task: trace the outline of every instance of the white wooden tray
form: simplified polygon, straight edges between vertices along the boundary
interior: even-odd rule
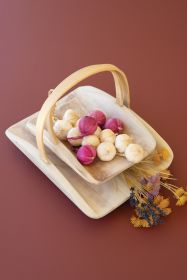
[[[40,157],[35,138],[29,131],[26,126],[27,122],[35,118],[38,113],[36,113],[12,126],[6,130],[6,135],[39,169],[85,214],[91,218],[97,219],[104,216],[125,202],[129,198],[130,192],[128,187],[122,176],[119,175],[111,180],[98,186],[87,182],[78,175],[52,152],[48,149],[46,149],[48,158],[50,159],[50,164],[46,164]]]

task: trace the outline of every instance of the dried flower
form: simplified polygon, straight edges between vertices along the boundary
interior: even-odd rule
[[[181,195],[183,196],[179,197],[176,203],[176,206],[183,206],[187,201],[187,195]]]
[[[157,205],[159,205],[164,198],[162,197],[164,196],[158,195],[154,197],[154,203]]]
[[[160,186],[160,175],[158,172],[156,175],[152,176],[151,175],[148,179],[147,187],[149,188],[148,191],[150,195],[155,196],[159,194]]]
[[[157,150],[153,153],[152,158],[153,162],[156,164],[161,164],[159,163],[163,160],[167,160],[168,159],[170,154],[168,150],[164,148],[164,149]]]
[[[169,198],[165,198],[159,194],[161,187],[165,188],[174,194],[174,196],[177,200],[176,205],[181,207],[187,203],[187,191],[182,187],[178,187],[170,183],[170,180],[176,180],[172,176],[169,170],[163,170],[158,173],[158,168],[154,166],[163,160],[167,160],[169,156],[169,151],[165,149],[160,149],[159,151],[157,150],[145,159],[139,163],[133,166],[124,172],[125,179],[130,186],[132,186],[131,191],[130,200],[130,204],[134,209],[136,214],[131,219],[131,223],[136,227],[144,227],[149,227],[157,225],[163,223],[161,218],[166,216],[170,214],[172,210],[169,206],[170,202]]]
[[[148,222],[144,219],[139,218],[135,216],[132,216],[130,220],[131,224],[135,227],[150,227]]]
[[[170,203],[169,198],[167,198],[163,199],[159,204],[158,207],[162,209],[167,208],[168,207]]]
[[[154,157],[152,158],[154,163],[158,165],[159,165],[161,161],[160,156],[158,153],[156,153],[152,156]]]
[[[161,149],[159,152],[160,156],[163,160],[167,160],[168,159],[170,154],[168,150],[166,149]]]
[[[172,211],[172,209],[170,208],[164,208],[163,210],[165,214],[165,215],[169,215]]]
[[[167,169],[160,172],[160,173],[162,180],[167,180],[171,178],[171,174],[170,170]]]
[[[160,184],[160,177],[159,173],[155,174],[157,175],[151,176],[146,180],[151,184],[155,184],[153,185]]]
[[[176,193],[177,197],[179,197],[186,193],[186,192],[183,187],[181,187],[175,190],[175,195]]]
[[[135,208],[136,217],[135,215],[131,219],[131,224],[133,224],[135,228],[136,227],[149,227],[157,225],[163,223],[161,219],[161,218],[170,214],[172,209],[168,208],[169,204],[169,199],[166,198],[166,200],[163,196],[157,195],[159,196],[155,196],[153,200],[149,199],[145,192],[138,191],[135,187],[131,190],[130,201],[130,205]]]

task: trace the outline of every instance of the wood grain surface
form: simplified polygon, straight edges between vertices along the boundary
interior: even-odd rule
[[[187,132],[186,128],[187,110],[187,88],[186,84],[187,62],[186,50],[187,46],[187,15],[187,1],[111,0],[50,0],[0,0],[0,83],[1,87],[0,100],[0,129],[1,133],[0,150],[1,183],[0,188],[0,279],[7,280],[54,280],[63,279],[67,280],[140,279],[185,279],[187,260],[186,225],[187,207],[178,208],[172,203],[173,213],[165,219],[165,224],[148,230],[136,230],[128,223],[133,210],[126,203],[101,220],[91,220],[79,211],[68,198],[64,195],[5,137],[4,132],[6,128],[40,109],[49,89],[54,87],[74,71],[90,64],[110,63],[116,65],[126,73],[130,87],[132,108],[155,128],[170,145],[175,154],[171,170],[178,179],[177,183],[183,187],[187,184],[186,160],[187,156]],[[82,85],[93,85],[115,95],[115,89],[110,74],[104,73],[85,80]]]

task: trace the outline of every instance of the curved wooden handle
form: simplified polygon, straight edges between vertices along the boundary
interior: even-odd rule
[[[39,151],[43,160],[48,164],[48,161],[43,141],[43,133],[45,124],[47,119],[47,125],[48,131],[54,142],[58,144],[58,139],[55,135],[52,128],[52,118],[53,110],[54,106],[59,99],[69,90],[77,84],[83,80],[95,74],[108,71],[112,73],[114,79],[116,92],[116,101],[118,105],[123,106],[124,103],[128,108],[130,105],[130,98],[128,82],[126,77],[124,73],[120,69],[113,65],[109,64],[103,64],[99,65],[92,65],[81,69],[75,72],[63,80],[53,91],[48,97],[44,103],[40,111],[37,119],[36,128],[36,139]]]

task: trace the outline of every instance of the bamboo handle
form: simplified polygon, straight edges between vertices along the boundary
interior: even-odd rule
[[[109,64],[103,64],[99,65],[92,65],[81,69],[75,72],[63,80],[53,91],[48,97],[44,103],[38,115],[36,126],[36,139],[39,151],[42,159],[47,163],[49,162],[47,158],[43,141],[43,130],[47,119],[47,127],[48,131],[54,142],[54,143],[58,143],[58,139],[55,135],[52,128],[52,118],[53,110],[54,106],[59,99],[69,90],[77,84],[83,80],[95,74],[108,71],[112,73],[114,79],[116,92],[116,101],[118,105],[123,106],[124,103],[128,108],[130,105],[130,98],[128,82],[126,77],[124,73],[120,69],[113,65]]]

